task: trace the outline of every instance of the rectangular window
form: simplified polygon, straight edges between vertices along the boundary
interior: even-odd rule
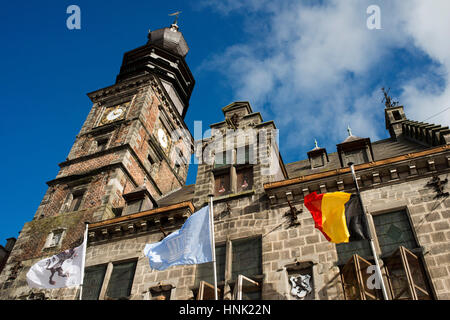
[[[132,285],[136,267],[137,263],[135,260],[131,262],[122,263],[118,264],[114,264],[110,279],[108,285],[106,296],[110,299],[127,299],[131,294]]]
[[[343,265],[347,263],[351,259],[354,254],[356,254],[366,259],[371,259],[373,255],[371,250],[369,240],[361,240],[359,241],[353,241],[348,243],[336,244],[336,248],[338,256],[338,265]]]
[[[406,211],[403,210],[395,212],[377,215],[373,216],[373,221],[375,226],[377,237],[383,256],[392,254],[399,246],[403,246],[410,250],[418,247],[417,243],[414,236]]]
[[[148,160],[150,164],[150,165],[154,165],[156,162],[153,157],[149,154],[148,156]]]
[[[262,242],[260,236],[255,238],[238,240],[232,241],[232,274],[231,276],[232,280],[236,280],[238,275],[241,274],[245,276],[250,277],[262,274]]]
[[[226,151],[228,152],[219,152],[215,154],[215,158],[214,167],[215,169],[224,167],[231,164],[232,162],[232,155],[231,151]]]
[[[215,176],[215,196],[220,196],[228,194],[231,192],[230,185],[230,176],[228,172],[227,174],[223,174]]]
[[[144,200],[145,199],[138,199],[140,200],[129,201],[131,202],[127,203],[126,213],[127,215],[130,214],[141,212],[142,207]]]
[[[216,247],[217,277],[219,292],[223,294],[224,283],[225,279],[231,286],[232,293],[240,292],[240,299],[247,300],[256,300],[261,299],[261,283],[255,277],[262,275],[262,241],[261,237],[246,239],[241,239],[229,242],[230,248],[225,244]],[[195,286],[200,288],[196,299],[207,299],[204,295],[206,290],[208,294],[208,299],[214,296],[214,290],[210,286],[214,284],[213,273],[213,267],[212,263],[197,265],[197,270]],[[225,270],[231,269],[232,273],[226,278]],[[231,257],[226,254],[231,252]],[[233,296],[234,300],[237,297]],[[203,287],[201,286],[203,281]]]
[[[248,190],[252,190],[253,186],[253,168],[247,168],[243,169],[240,169],[236,171],[237,177],[237,192],[242,192]]]
[[[341,270],[341,274],[345,297],[346,300],[380,300],[382,297],[380,290],[372,289],[368,287],[367,283],[371,273],[368,273],[368,268],[373,265],[373,262],[362,259],[359,255],[355,254],[347,263]]]
[[[79,210],[83,197],[84,193],[75,193],[74,192],[73,197],[69,211],[70,212],[76,211]]]
[[[108,142],[108,139],[102,139],[97,141],[97,152],[99,152],[105,150]]]
[[[244,147],[237,148],[236,153],[236,163],[237,165],[246,164],[254,164],[253,147],[253,146],[248,145]]]
[[[358,150],[354,151],[350,151],[345,153],[346,163],[353,162],[355,166],[356,165],[366,163],[369,161],[366,150]]]
[[[316,168],[324,166],[324,159],[323,155],[319,155],[321,156],[316,156],[312,158],[311,157],[312,168]]]
[[[213,269],[213,263],[205,263],[197,265],[197,271],[196,275],[195,286],[199,286],[201,280],[211,284],[215,283],[214,282]],[[224,243],[223,245],[217,246],[215,250],[216,257],[217,279],[218,282],[223,282],[225,278],[225,270],[226,250],[226,246]]]
[[[82,300],[98,300],[104,279],[106,271],[107,265],[103,265],[101,266],[97,266],[86,268],[85,270],[83,286],[83,291]]]

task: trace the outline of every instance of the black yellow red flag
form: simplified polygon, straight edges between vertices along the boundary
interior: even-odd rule
[[[337,244],[366,239],[369,239],[367,225],[364,220],[364,213],[362,209],[360,201],[357,195],[341,192],[318,194],[314,192],[305,197],[304,202],[305,206],[310,212],[315,222],[315,227],[323,233],[327,240]]]

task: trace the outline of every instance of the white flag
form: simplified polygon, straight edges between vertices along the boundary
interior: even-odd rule
[[[27,281],[29,286],[33,288],[48,289],[53,289],[78,286],[82,283],[83,265],[85,250],[84,243],[78,247],[67,250],[51,257],[40,261],[33,265],[27,274]]]

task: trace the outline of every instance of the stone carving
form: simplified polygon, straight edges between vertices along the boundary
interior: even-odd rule
[[[311,279],[311,275],[300,275],[296,277],[293,277],[295,276],[290,277],[290,282],[292,287],[291,291],[291,295],[296,297],[302,300],[309,294],[312,292],[312,288],[310,284]]]

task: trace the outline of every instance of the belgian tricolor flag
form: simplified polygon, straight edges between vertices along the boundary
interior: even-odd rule
[[[305,206],[310,212],[315,222],[315,227],[320,230],[329,241],[337,244],[366,239],[369,239],[363,210],[361,206],[359,197],[354,194],[339,192],[320,194],[313,192],[305,197],[304,202]]]

